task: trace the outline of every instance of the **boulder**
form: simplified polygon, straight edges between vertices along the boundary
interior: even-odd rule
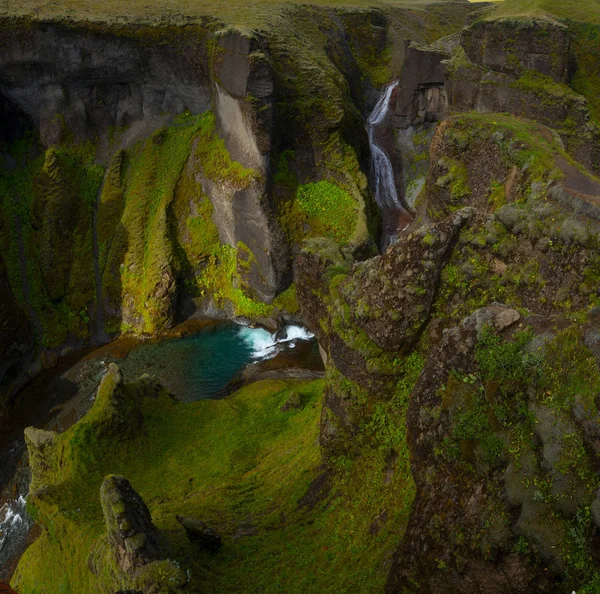
[[[109,543],[114,553],[119,568],[125,573],[129,573],[141,566],[161,558],[158,542],[158,532],[152,521],[150,513],[144,501],[131,485],[127,479],[121,476],[109,475],[103,481],[100,492],[100,497],[106,525]]]
[[[217,551],[221,548],[222,544],[221,536],[217,532],[202,521],[186,516],[177,515],[175,519],[183,526],[190,541],[196,543],[202,548],[209,552],[213,553]]]

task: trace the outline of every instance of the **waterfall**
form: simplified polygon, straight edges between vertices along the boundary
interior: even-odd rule
[[[404,210],[398,194],[394,179],[394,174],[391,161],[385,150],[376,143],[375,132],[384,120],[388,113],[392,94],[398,85],[397,81],[389,85],[373,110],[367,121],[367,129],[372,158],[375,198],[379,207],[402,211]]]
[[[286,327],[283,331],[273,334],[262,328],[251,328],[246,326],[240,327],[240,336],[245,343],[252,349],[252,357],[255,359],[265,359],[273,357],[279,352],[281,345],[288,344],[293,347],[297,340],[312,340],[315,336],[303,327],[291,325]]]

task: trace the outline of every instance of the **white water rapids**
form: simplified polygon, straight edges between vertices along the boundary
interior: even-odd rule
[[[399,198],[395,182],[393,169],[391,161],[387,153],[376,143],[375,134],[377,128],[381,125],[388,113],[392,94],[398,85],[397,81],[389,84],[385,91],[373,110],[367,121],[367,129],[372,158],[374,180],[375,184],[374,190],[376,202],[380,208],[386,208],[396,210],[404,210]]]
[[[32,522],[26,511],[26,500],[23,495],[19,495],[16,499],[5,504],[0,507],[0,567],[22,546],[24,546],[25,540]]]
[[[266,359],[275,356],[280,349],[282,345],[288,345],[293,347],[297,340],[310,340],[315,336],[303,327],[293,325],[285,327],[284,331],[273,334],[262,328],[240,327],[240,338],[252,349],[253,359]]]

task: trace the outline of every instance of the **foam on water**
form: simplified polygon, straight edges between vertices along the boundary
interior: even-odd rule
[[[240,327],[239,334],[241,338],[252,350],[252,357],[257,360],[270,358],[276,355],[279,349],[279,345],[290,343],[293,345],[297,340],[311,340],[315,336],[305,328],[295,325],[290,325],[285,328],[283,336],[278,337],[277,334],[273,334],[262,328]]]
[[[250,347],[253,359],[264,359],[273,356],[277,351],[277,343],[273,335],[263,328],[259,328],[241,327],[239,331],[239,335],[246,345]]]
[[[23,528],[27,531],[29,522],[26,512],[26,501],[24,496],[20,495],[17,499],[9,503],[3,505],[0,509],[0,552],[7,545],[11,544],[11,538],[15,538],[15,531],[19,531]]]

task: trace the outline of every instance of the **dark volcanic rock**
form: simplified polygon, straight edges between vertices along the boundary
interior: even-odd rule
[[[16,23],[3,27],[0,37],[0,73],[2,92],[27,115],[39,130],[42,143],[48,146],[58,143],[68,130],[79,140],[93,139],[97,133],[107,142],[109,128],[139,123],[134,133],[147,132],[164,123],[163,113],[177,114],[186,107],[197,114],[211,107],[205,30],[200,27],[189,27],[172,36],[172,31],[167,28],[157,34],[143,27],[124,27],[118,35],[110,35],[102,27],[90,28],[32,21],[26,28]],[[148,35],[152,35],[152,43],[148,43]]]
[[[127,573],[132,571],[138,567],[160,558],[160,552],[158,542],[158,532],[152,521],[149,510],[141,497],[132,487],[128,480],[121,476],[110,475],[106,477],[101,487],[100,496],[106,524],[109,542],[114,552],[118,564],[121,570]]]
[[[274,75],[268,52],[266,39],[256,34],[244,34],[238,31],[226,30],[217,37],[218,51],[214,66],[216,85],[215,108],[219,130],[233,159],[258,172],[259,178],[248,187],[235,193],[232,199],[225,197],[232,204],[217,208],[217,212],[225,212],[231,208],[233,223],[231,246],[239,248],[239,241],[252,253],[246,270],[240,269],[252,289],[260,299],[270,302],[281,285],[283,276],[290,263],[287,242],[276,218],[274,210],[267,197],[273,120]],[[224,217],[217,217],[217,223],[223,236],[223,225],[232,223]]]
[[[573,54],[571,36],[566,26],[548,19],[506,19],[489,21],[478,21],[462,32],[461,43],[465,55],[463,60],[455,59],[445,63],[445,79],[450,109],[461,111],[474,110],[485,113],[508,113],[536,120],[552,127],[567,120],[574,122],[573,131],[561,130],[561,136],[570,153],[589,169],[595,172],[600,171],[600,131],[591,118],[586,99],[573,91],[568,85],[577,69]]]
[[[399,78],[398,91],[394,113],[398,119],[397,124],[401,129],[441,119],[446,111],[447,101],[445,86],[445,76],[442,61],[450,57],[444,53],[417,46],[409,46],[406,50],[405,60]]]
[[[397,242],[383,255],[356,267],[352,274],[341,283],[339,291],[354,314],[354,322],[359,329],[363,330],[378,347],[388,351],[408,352],[418,338],[429,317],[441,271],[447,260],[462,227],[473,215],[473,211],[467,208],[457,213],[435,226],[424,227]]]
[[[553,591],[568,562],[566,534],[572,518],[594,499],[585,480],[576,477],[564,462],[569,446],[563,438],[567,434],[578,443],[581,437],[568,415],[555,406],[542,405],[535,397],[535,374],[533,368],[517,382],[508,372],[499,387],[496,377],[482,380],[481,389],[476,384],[482,376],[482,364],[489,365],[483,357],[501,357],[500,352],[478,354],[478,346],[489,326],[506,346],[519,339],[519,313],[504,306],[496,305],[477,311],[459,326],[446,331],[440,344],[431,352],[428,362],[412,392],[407,417],[408,440],[411,453],[411,466],[417,489],[417,495],[404,539],[395,556],[386,591],[436,594],[505,592],[524,593]],[[511,440],[508,423],[487,425],[485,420],[473,434],[469,432],[464,410],[474,419],[481,407],[501,406],[503,397],[514,407],[510,413],[513,424],[522,423],[513,403],[524,397],[535,420],[533,427],[537,439],[522,445],[517,458],[502,454],[502,444]],[[557,335],[563,321],[537,318],[520,323],[534,330],[528,337]],[[519,536],[534,556],[519,554],[515,544]],[[551,485],[548,495],[541,496],[538,489],[543,480]],[[522,353],[537,352],[538,339],[534,338]],[[476,389],[485,393],[485,404],[477,404]],[[493,441],[499,449],[490,457],[488,448]],[[596,538],[591,530],[586,538]]]
[[[33,329],[28,321],[25,313],[17,303],[10,286],[2,255],[0,253],[0,407],[2,406],[4,398],[10,397],[26,378],[28,366],[32,358],[33,344]]]
[[[222,542],[220,534],[215,530],[202,521],[186,516],[177,515],[175,519],[184,527],[187,536],[189,540],[197,544],[202,548],[210,552],[216,552],[221,548]]]

